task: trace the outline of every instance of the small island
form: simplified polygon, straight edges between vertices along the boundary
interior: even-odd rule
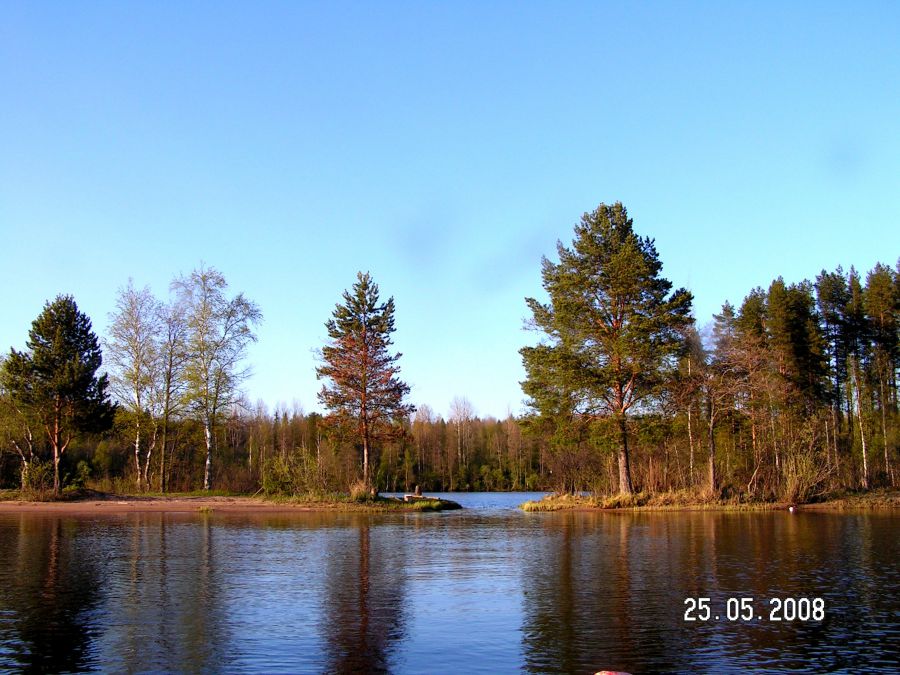
[[[422,496],[409,500],[397,497],[377,495],[362,499],[340,494],[272,499],[258,496],[192,493],[160,495],[146,494],[130,494],[122,495],[85,489],[65,491],[59,498],[39,500],[32,495],[22,494],[17,491],[0,492],[0,512],[48,513],[63,514],[89,513],[94,514],[155,512],[170,513],[214,513],[237,514],[294,513],[320,511],[361,513],[391,513],[432,512],[461,509],[461,505],[453,501],[436,497]]]

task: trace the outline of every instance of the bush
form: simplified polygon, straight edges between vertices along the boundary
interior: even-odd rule
[[[266,495],[294,496],[319,492],[320,484],[317,466],[313,458],[301,454],[296,455],[278,456],[266,460],[261,469],[261,484],[263,491]]]
[[[375,497],[374,490],[363,481],[359,480],[350,485],[350,496],[353,501],[360,502],[364,502],[371,501]]]
[[[826,490],[827,483],[832,471],[811,452],[801,452],[786,457],[783,466],[784,483],[782,489],[781,499],[786,502],[793,503],[805,503],[822,496]]]
[[[45,493],[53,490],[54,475],[54,471],[52,462],[42,462],[38,460],[33,460],[23,474],[23,492],[31,493],[36,496],[43,497]]]
[[[85,487],[87,481],[90,477],[91,473],[91,466],[86,461],[80,460],[77,465],[75,475],[69,482],[70,486],[80,489]]]

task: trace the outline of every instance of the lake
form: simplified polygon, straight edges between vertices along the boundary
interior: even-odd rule
[[[656,512],[524,513],[514,508],[533,494],[446,494],[468,508],[460,512],[384,515],[315,513],[245,515],[134,513],[101,516],[0,513],[0,670],[135,672],[139,671],[336,673],[537,672],[590,673],[604,668],[634,673],[763,670],[770,672],[898,671],[900,664],[900,520],[890,512]]]

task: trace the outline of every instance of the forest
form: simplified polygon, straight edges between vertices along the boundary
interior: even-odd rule
[[[446,419],[426,404],[412,405],[400,374],[402,357],[391,350],[395,308],[393,298],[383,301],[371,275],[361,273],[335,306],[317,369],[323,413],[247,399],[241,388],[250,370],[245,355],[263,313],[242,293],[230,294],[224,275],[206,266],[173,280],[167,299],[129,282],[119,290],[107,334],[99,337],[70,294],[50,299],[27,332],[24,349],[11,348],[0,365],[0,487],[47,495],[83,487],[117,493],[211,491],[288,496],[325,495],[366,488],[384,491],[551,490],[562,492],[686,494],[702,499],[811,501],[839,492],[897,486],[900,265],[878,264],[863,274],[853,267],[824,270],[808,281],[776,279],[750,290],[739,303],[725,302],[710,323],[699,327],[692,313],[692,295],[666,281],[653,240],[637,234],[624,206],[616,202],[583,215],[570,245],[558,244],[557,262],[544,258],[540,271],[547,300],[526,299],[535,343],[523,347],[525,413],[501,419],[478,416],[466,396],[455,397]]]

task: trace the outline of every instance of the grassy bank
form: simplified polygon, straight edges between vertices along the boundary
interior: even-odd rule
[[[293,505],[324,510],[353,511],[403,511],[422,512],[452,510],[461,509],[461,505],[453,501],[436,498],[421,498],[407,502],[402,499],[394,497],[376,496],[362,499],[339,493],[327,495],[314,495],[283,497],[268,497],[265,501],[272,504]]]
[[[804,510],[891,509],[900,508],[900,489],[880,489],[866,492],[833,494],[819,502],[796,505],[788,503],[762,500],[718,499],[705,494],[687,491],[660,493],[637,493],[630,495],[596,496],[583,496],[567,494],[550,495],[540,500],[526,502],[519,507],[526,512],[545,512],[569,510],[698,510],[733,511],[768,510],[786,509],[791,506]]]
[[[0,491],[0,502],[8,508],[17,504],[71,506],[104,510],[109,506],[128,507],[124,510],[184,511],[195,510],[206,512],[218,510],[306,510],[352,512],[426,512],[462,509],[458,503],[448,500],[424,497],[407,502],[399,498],[379,496],[353,497],[346,494],[335,493],[284,497],[263,497],[237,494],[221,491],[198,491],[178,493],[136,493],[124,494],[103,492],[80,488],[64,490],[61,495],[55,496],[50,492],[36,492],[13,490]]]

